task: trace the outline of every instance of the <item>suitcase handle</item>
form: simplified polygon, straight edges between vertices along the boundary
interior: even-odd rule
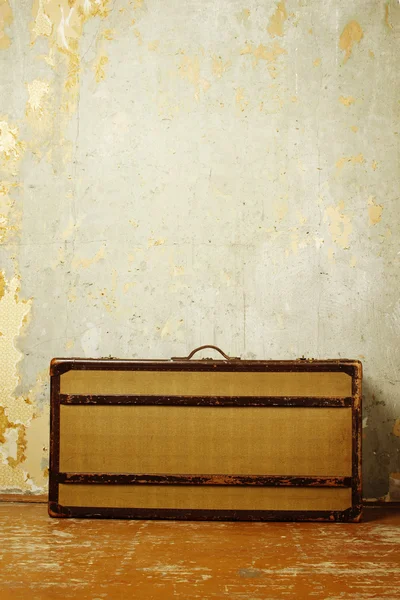
[[[199,351],[207,348],[217,350],[227,361],[240,360],[240,357],[231,357],[224,353],[221,349],[214,345],[204,345],[195,349],[186,357],[172,357],[171,360],[190,360],[193,356],[193,355]],[[205,360],[213,360],[211,359],[202,359]]]

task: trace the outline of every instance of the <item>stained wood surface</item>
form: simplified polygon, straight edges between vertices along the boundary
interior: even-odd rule
[[[198,600],[211,599],[247,600],[304,599],[339,600],[398,599],[400,587],[400,513],[395,510],[367,509],[365,522],[358,524],[301,523],[237,523],[83,520],[60,520],[48,518],[45,504],[2,504],[0,508],[0,596],[2,600],[34,600],[81,599],[100,600],[117,598]]]

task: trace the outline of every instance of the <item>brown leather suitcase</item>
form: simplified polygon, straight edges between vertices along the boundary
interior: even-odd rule
[[[358,521],[361,516],[361,362],[353,360],[250,361],[230,358],[215,346],[205,346],[219,350],[224,359],[191,360],[196,350],[187,357],[167,360],[53,359],[51,363],[51,438],[49,514],[54,517],[101,517],[147,519],[279,520]]]

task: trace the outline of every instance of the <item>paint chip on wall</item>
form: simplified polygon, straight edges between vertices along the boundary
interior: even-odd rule
[[[0,50],[6,49],[11,45],[11,41],[10,37],[6,34],[6,28],[10,26],[13,20],[13,15],[9,0],[0,0]]]
[[[285,3],[283,0],[281,0],[277,5],[276,9],[269,21],[267,29],[272,38],[276,36],[282,37],[284,35],[283,28],[284,23],[287,18],[287,13]]]
[[[336,206],[330,206],[325,210],[324,222],[328,222],[332,239],[337,245],[343,249],[349,249],[349,237],[352,232],[353,227],[349,216],[344,213],[345,206],[343,201]]]
[[[336,163],[336,169],[341,170],[345,164],[357,165],[358,164],[363,164],[365,161],[364,157],[362,153],[360,153],[360,154],[352,156],[345,156],[339,159]]]
[[[353,47],[355,43],[359,43],[363,37],[363,31],[360,25],[357,21],[353,20],[348,23],[344,28],[340,37],[339,44],[340,49],[344,51],[345,55],[343,61],[344,65],[352,55]]]
[[[101,53],[96,59],[93,65],[92,69],[95,75],[96,82],[98,83],[103,80],[105,79],[105,68],[109,61],[108,57],[105,53]]]
[[[2,296],[0,302],[0,329],[2,333],[0,337],[0,379],[1,383],[0,390],[0,404],[5,410],[6,415],[10,422],[27,425],[33,414],[33,404],[25,402],[25,398],[15,398],[13,393],[19,382],[18,369],[18,362],[22,359],[22,354],[15,345],[15,340],[20,333],[27,321],[31,308],[31,301],[19,299],[19,278],[15,276],[9,281],[5,283],[5,276],[2,272]]]
[[[382,216],[383,210],[383,206],[380,205],[375,203],[375,199],[371,196],[368,201],[368,207],[369,223],[371,226],[375,225],[380,222]]]
[[[347,107],[355,103],[356,99],[354,97],[350,96],[346,97],[344,96],[340,96],[339,98],[339,102],[343,104],[343,105]]]
[[[19,138],[19,131],[18,127],[10,125],[8,121],[0,117],[0,166],[5,171],[14,176],[17,174],[17,165],[24,154],[26,145]]]
[[[244,55],[248,54],[253,56],[253,67],[257,66],[260,60],[266,61],[268,70],[271,77],[275,79],[278,73],[276,66],[277,60],[280,55],[286,54],[286,50],[283,48],[275,41],[270,48],[260,43],[257,47],[248,42],[239,54]]]
[[[41,114],[43,111],[43,106],[45,99],[48,95],[50,90],[50,86],[49,82],[37,79],[36,79],[29,83],[27,85],[29,97],[28,100],[28,109]]]

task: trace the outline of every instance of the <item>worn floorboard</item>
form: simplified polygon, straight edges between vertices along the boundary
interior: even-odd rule
[[[305,598],[331,600],[400,599],[400,513],[393,510],[369,509],[362,524],[276,523],[237,523],[81,520],[50,520],[44,504],[12,504],[2,503],[0,507],[0,594],[1,600],[112,599],[159,599],[198,600],[211,599],[248,600],[299,599]]]

